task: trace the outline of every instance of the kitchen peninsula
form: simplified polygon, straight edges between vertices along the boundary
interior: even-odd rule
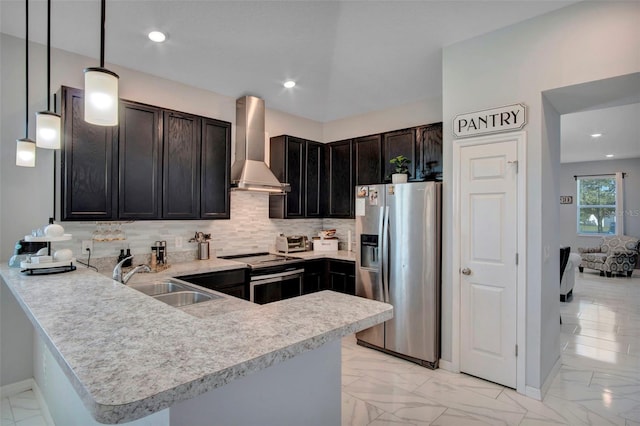
[[[81,268],[72,273],[46,276],[25,276],[16,269],[0,266],[0,276],[27,315],[36,330],[34,373],[56,422],[60,424],[123,423],[154,425],[305,424],[340,425],[340,338],[392,318],[392,307],[386,304],[329,291],[324,291],[261,306],[228,296],[200,304],[192,310],[174,308],[97,273]],[[244,266],[232,261],[214,259],[202,265],[207,271],[225,270]],[[140,275],[138,282],[147,277]]]

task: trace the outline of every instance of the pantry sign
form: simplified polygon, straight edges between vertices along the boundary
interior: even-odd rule
[[[458,115],[453,119],[453,132],[455,136],[460,138],[495,133],[511,131],[522,129],[525,125],[527,121],[526,106],[519,103],[510,105],[486,110]]]

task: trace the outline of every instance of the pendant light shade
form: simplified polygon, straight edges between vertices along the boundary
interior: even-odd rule
[[[85,108],[85,121],[89,123],[104,126],[113,126],[118,124],[118,75],[104,68],[95,67],[84,69],[85,81],[85,94],[84,98]]]
[[[36,113],[36,146],[40,148],[53,149],[59,149],[60,147],[61,115],[48,111],[44,111]]]
[[[27,138],[17,139],[16,160],[16,165],[23,167],[35,167],[36,143],[32,140]]]
[[[85,121],[89,123],[104,126],[113,126],[118,124],[118,82],[119,76],[113,72],[104,68],[105,34],[105,18],[106,0],[101,0],[101,38],[100,67],[93,67],[84,69],[85,79],[85,91],[84,95],[85,111]]]
[[[16,166],[25,167],[35,167],[36,143],[28,137],[29,123],[29,37],[29,0],[25,0],[25,14],[26,18],[25,27],[25,137],[17,140],[16,151]]]
[[[47,100],[47,110],[36,113],[36,146],[40,148],[53,149],[59,149],[61,144],[61,115],[51,112],[50,103],[50,77],[51,73],[50,60],[51,42],[50,38],[51,30],[51,0],[47,0],[47,5],[47,86],[46,98]]]

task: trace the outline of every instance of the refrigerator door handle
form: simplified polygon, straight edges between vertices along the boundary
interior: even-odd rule
[[[383,243],[382,252],[382,271],[384,296],[384,300],[386,303],[390,303],[389,285],[389,273],[390,269],[389,260],[389,249],[390,245],[389,241],[390,237],[389,224],[389,207],[385,206],[383,213],[383,220],[382,239]]]
[[[385,247],[383,233],[385,228],[384,227],[385,207],[380,207],[380,211],[378,228],[379,242],[379,246],[377,249],[382,256],[381,262],[379,263],[380,267],[377,279],[377,285],[383,302],[386,302],[386,294],[384,291],[385,286],[384,283],[384,276],[386,272],[386,267],[384,263],[384,259]]]

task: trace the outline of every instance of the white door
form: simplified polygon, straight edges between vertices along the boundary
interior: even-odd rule
[[[517,368],[516,362],[517,280],[516,252],[517,248],[517,141],[505,135],[504,142],[465,146],[460,148],[460,284],[461,303],[460,308],[460,371],[510,387],[515,388]]]

